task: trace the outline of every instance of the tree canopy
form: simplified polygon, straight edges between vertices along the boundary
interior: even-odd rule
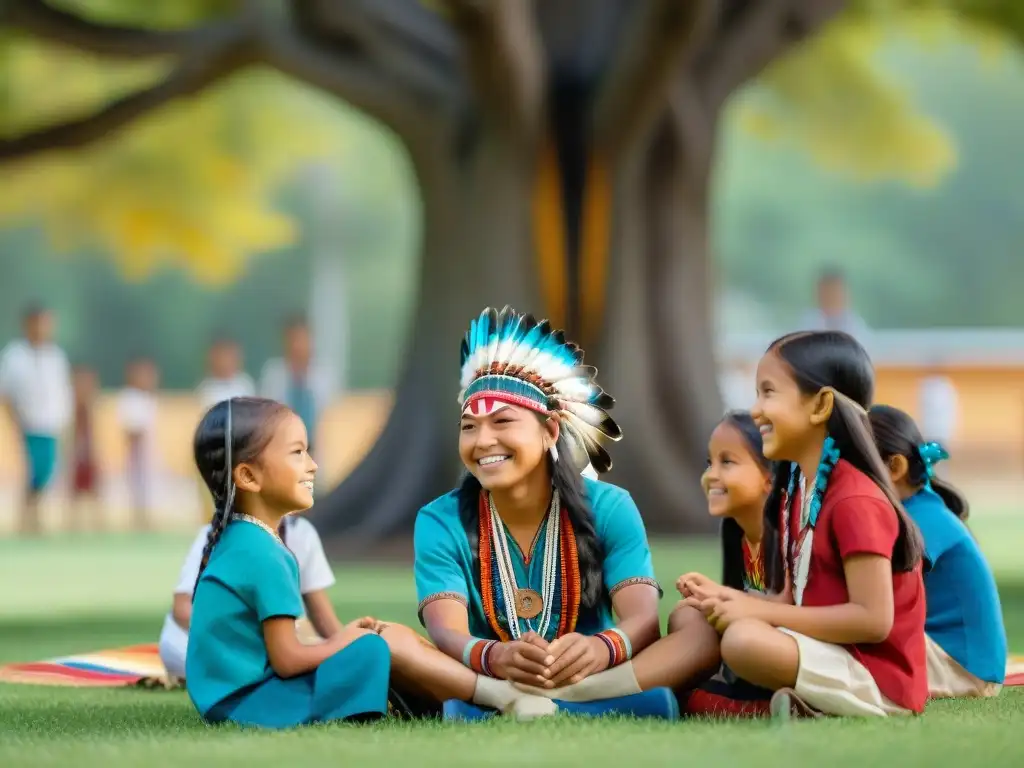
[[[40,223],[58,249],[90,243],[110,254],[127,276],[144,277],[163,264],[179,264],[201,281],[233,280],[249,256],[290,244],[297,236],[296,221],[274,205],[272,194],[303,162],[328,162],[336,153],[337,108],[313,91],[266,69],[265,64],[309,83],[352,94],[354,106],[386,115],[387,105],[378,103],[388,69],[411,66],[393,53],[450,47],[450,0],[361,0],[325,19],[350,25],[351,50],[325,52],[317,46],[317,31],[306,23],[316,2],[257,0],[7,0],[0,8],[0,159],[8,162],[0,195],[0,223]],[[745,127],[760,137],[806,150],[824,167],[868,181],[890,179],[923,186],[938,184],[956,164],[956,149],[949,132],[885,76],[874,53],[889,34],[909,36],[924,46],[964,39],[996,58],[1024,38],[1024,3],[1011,0],[737,0],[719,3],[720,45],[745,45],[750,52],[738,76],[708,53],[723,84],[746,84],[746,73],[759,75],[737,115]],[[806,41],[784,50],[772,36],[808,34]],[[387,34],[391,58],[384,60],[373,42]],[[812,24],[840,9],[841,13],[818,33]],[[338,67],[329,70],[320,59],[328,55]]]

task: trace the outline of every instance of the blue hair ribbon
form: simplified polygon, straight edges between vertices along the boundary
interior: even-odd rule
[[[935,476],[935,465],[941,461],[949,459],[950,455],[942,445],[935,441],[931,441],[923,444],[917,448],[926,472],[928,482]]]

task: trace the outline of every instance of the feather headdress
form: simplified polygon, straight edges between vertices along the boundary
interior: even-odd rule
[[[622,439],[621,430],[607,412],[614,404],[614,399],[603,391],[596,381],[597,368],[583,365],[584,353],[576,344],[566,341],[563,332],[552,328],[548,320],[538,321],[532,316],[506,307],[500,312],[488,307],[471,324],[461,346],[461,392],[459,398],[463,413],[469,412],[476,416],[487,415],[508,404],[524,407],[543,414],[558,416],[561,428],[573,445],[576,461],[581,469],[589,462],[599,472],[606,472],[613,464],[602,443]]]

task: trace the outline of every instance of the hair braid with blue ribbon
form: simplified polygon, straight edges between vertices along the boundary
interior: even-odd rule
[[[813,485],[809,491],[811,495],[808,505],[808,524],[811,528],[815,527],[830,477],[840,457],[840,452],[832,436],[826,436]],[[796,480],[799,474],[799,465],[794,462],[791,466],[789,485],[787,491],[787,498],[792,499],[795,491]]]

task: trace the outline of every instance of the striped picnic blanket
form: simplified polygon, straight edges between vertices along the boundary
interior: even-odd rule
[[[145,680],[162,681],[166,680],[166,672],[160,660],[157,644],[144,644],[115,649],[62,657],[38,662],[9,664],[0,668],[0,683],[15,683],[56,686],[85,687],[119,687],[136,685]]]

